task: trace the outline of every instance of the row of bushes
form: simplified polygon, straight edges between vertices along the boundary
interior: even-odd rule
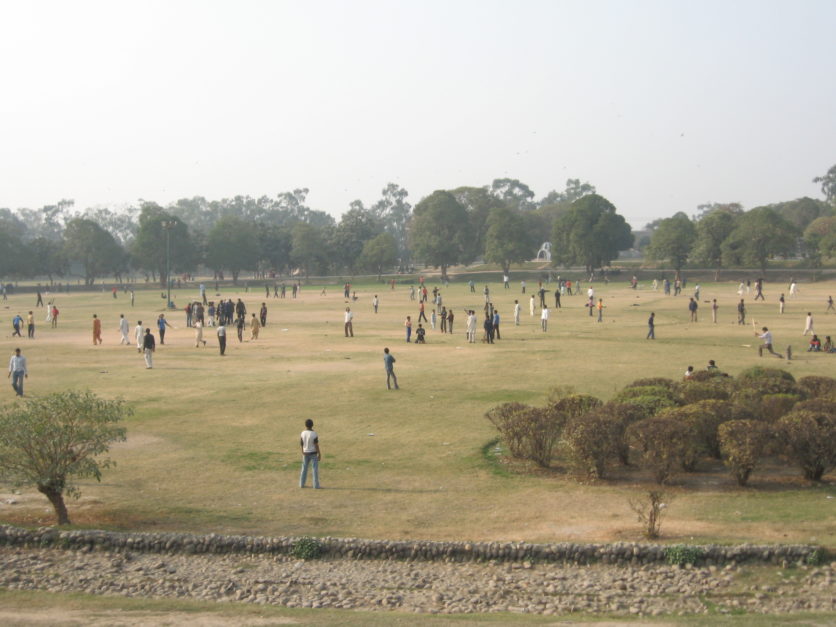
[[[625,387],[609,403],[564,387],[553,390],[544,408],[517,403],[506,403],[490,409],[486,416],[496,427],[511,456],[549,467],[558,450],[562,450],[579,473],[590,478],[604,478],[613,466],[634,464],[650,472],[657,483],[666,484],[678,471],[694,472],[705,458],[721,459],[740,485],[744,485],[763,457],[775,454],[798,466],[806,479],[818,480],[836,464],[836,378],[808,376],[797,381],[787,371],[757,367],[744,371],[735,379],[718,372],[698,372],[690,379],[680,382],[662,378],[640,379]]]

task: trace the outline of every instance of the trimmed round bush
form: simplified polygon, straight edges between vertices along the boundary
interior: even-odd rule
[[[764,454],[770,437],[770,428],[761,421],[753,420],[733,420],[721,424],[718,429],[718,435],[724,463],[735,478],[740,486],[745,486],[751,474]]]
[[[619,459],[619,452],[622,442],[624,429],[623,424],[603,407],[568,419],[564,432],[564,439],[567,445],[572,462],[579,472],[592,479],[597,479],[603,477],[608,466]]]
[[[836,378],[821,376],[806,376],[799,379],[798,384],[801,389],[804,390],[808,397],[815,398],[829,397],[836,400]]]
[[[639,466],[649,471],[657,483],[662,484],[669,482],[683,462],[687,455],[692,435],[690,427],[679,420],[659,416],[644,419],[633,424],[627,429],[627,439],[637,452]]]
[[[497,429],[502,440],[506,445],[511,455],[517,458],[526,458],[525,443],[525,432],[519,415],[531,407],[518,402],[506,402],[491,409],[484,415]]]
[[[778,422],[779,436],[785,445],[785,453],[802,471],[803,476],[807,479],[819,481],[826,472],[836,466],[836,417],[833,413],[805,410],[795,410],[781,418]]]
[[[655,378],[648,378],[638,379],[624,387],[629,388],[655,386],[662,387],[673,390],[677,384],[677,382],[669,378],[657,377]]]

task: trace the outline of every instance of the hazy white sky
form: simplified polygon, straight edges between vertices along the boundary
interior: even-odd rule
[[[141,198],[165,204],[183,197],[273,196],[296,187],[309,187],[309,205],[339,216],[355,198],[372,203],[390,180],[407,188],[413,203],[437,188],[487,184],[497,177],[519,178],[541,196],[574,176],[593,183],[635,227],[679,210],[691,213],[701,202],[741,202],[748,207],[822,193],[810,180],[836,163],[835,1],[831,0],[741,1],[614,0],[610,1],[228,1],[0,1],[0,208],[38,207],[68,197],[79,207],[125,205]]]

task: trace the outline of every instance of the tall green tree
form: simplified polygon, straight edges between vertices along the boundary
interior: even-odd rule
[[[836,165],[833,165],[825,175],[816,177],[813,180],[814,183],[819,183],[827,201],[830,205],[836,208]]]
[[[412,205],[406,201],[408,194],[407,190],[394,183],[388,183],[381,193],[383,197],[372,206],[372,211],[383,223],[384,229],[394,237],[397,245],[401,268],[406,266],[410,263],[407,231],[412,215]]]
[[[255,225],[251,222],[241,217],[229,215],[219,219],[208,233],[207,240],[206,258],[207,264],[215,270],[227,269],[231,272],[234,284],[237,284],[241,270],[256,270],[259,261],[258,235]]]
[[[506,178],[502,178],[493,180],[491,187],[491,193],[502,201],[508,207],[522,211],[527,211],[535,208],[534,202],[532,201],[535,195],[529,186],[516,179]]]
[[[745,213],[739,217],[735,228],[723,244],[723,254],[730,264],[754,266],[765,272],[768,259],[780,256],[787,256],[793,253],[797,246],[798,234],[796,228],[770,207],[758,207]]]
[[[799,232],[803,232],[811,222],[820,217],[834,215],[834,209],[825,202],[807,197],[804,197],[790,201],[777,203],[770,206],[795,227]]]
[[[58,525],[70,524],[70,520],[63,495],[78,496],[80,492],[74,480],[94,477],[99,482],[103,470],[111,466],[111,460],[98,458],[107,452],[111,443],[125,440],[125,429],[118,423],[132,413],[122,401],[110,401],[101,399],[89,392],[65,391],[38,398],[29,398],[20,403],[6,406],[0,413],[0,477],[19,485],[34,485],[53,505]]]
[[[466,210],[468,224],[467,229],[468,237],[464,239],[461,259],[461,263],[470,263],[484,254],[485,250],[485,239],[487,232],[487,219],[492,209],[507,206],[506,202],[484,187],[462,187],[449,191]]]
[[[366,242],[372,239],[382,232],[383,225],[380,219],[375,216],[374,212],[366,209],[361,201],[353,201],[349,210],[343,214],[334,234],[334,241],[336,257],[335,261],[352,271],[360,269],[358,263]]]
[[[604,197],[597,194],[589,194],[573,202],[569,209],[555,221],[552,230],[552,261],[564,265],[584,265],[587,271],[607,265],[618,255],[619,251],[629,249],[633,242],[633,236],[630,227],[622,216],[618,214],[614,205]]]
[[[821,217],[813,221],[806,229],[803,236],[806,250],[808,254],[812,259],[817,267],[821,265],[821,259],[836,257],[836,217],[830,216],[828,217]]]
[[[292,239],[291,260],[298,267],[302,269],[306,278],[313,272],[318,271],[326,264],[327,260],[325,254],[325,240],[321,229],[304,222],[298,222],[292,227]]]
[[[125,251],[112,235],[103,229],[94,221],[82,218],[74,218],[67,224],[64,235],[64,253],[69,260],[79,262],[84,268],[86,285],[91,285],[96,278],[112,274],[118,275],[124,270],[127,259]]]
[[[259,258],[263,271],[274,270],[281,273],[289,269],[291,262],[292,238],[292,227],[286,226],[266,225],[262,224],[258,228],[258,242]]]
[[[467,211],[451,192],[439,190],[434,192],[416,205],[410,232],[410,239],[413,253],[426,264],[441,268],[442,279],[446,280],[448,266],[461,262],[465,249],[465,244],[468,239],[469,227]]]
[[[523,218],[520,214],[506,207],[499,207],[492,209],[487,221],[488,225],[485,250],[485,259],[490,262],[499,264],[507,276],[510,272],[510,265],[531,259],[534,255]]]
[[[394,267],[397,261],[398,250],[396,241],[392,234],[388,232],[383,232],[365,243],[360,258],[360,266],[376,273],[380,282],[382,274],[386,269]]]
[[[45,237],[39,237],[29,242],[29,247],[31,259],[31,268],[33,276],[47,276],[51,284],[56,276],[64,276],[68,269],[68,262],[63,245],[60,241],[49,239]]]
[[[742,212],[724,208],[715,208],[707,213],[703,214],[696,223],[696,236],[691,253],[692,258],[698,263],[702,263],[715,267],[715,280],[719,280],[719,274],[724,265],[723,248],[722,244],[734,229],[737,218]]]
[[[674,216],[662,220],[651,236],[651,240],[646,252],[650,258],[660,260],[668,260],[678,274],[686,262],[694,244],[695,232],[694,224],[684,212],[677,212]]]
[[[166,235],[169,239],[170,268],[175,272],[181,272],[193,269],[196,261],[196,252],[187,224],[155,203],[147,202],[142,205],[139,217],[139,225],[136,236],[131,246],[131,250],[136,266],[149,272],[154,276],[159,277],[161,287],[165,288],[167,284],[166,264],[167,256]]]

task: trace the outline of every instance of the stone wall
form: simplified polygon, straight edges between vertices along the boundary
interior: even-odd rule
[[[488,543],[415,541],[397,541],[318,537],[323,558],[441,561],[482,561],[593,564],[634,565],[667,562],[671,546],[639,543],[586,544],[564,543],[542,544],[493,542]],[[283,555],[290,554],[299,537],[260,537],[233,535],[170,533],[135,533],[92,530],[61,530],[53,527],[29,529],[0,525],[0,545],[27,547],[52,547],[72,550],[156,553],[163,554],[234,554]],[[820,562],[826,557],[822,548],[810,545],[696,545],[688,548],[699,564],[714,565],[745,563],[791,564]]]

